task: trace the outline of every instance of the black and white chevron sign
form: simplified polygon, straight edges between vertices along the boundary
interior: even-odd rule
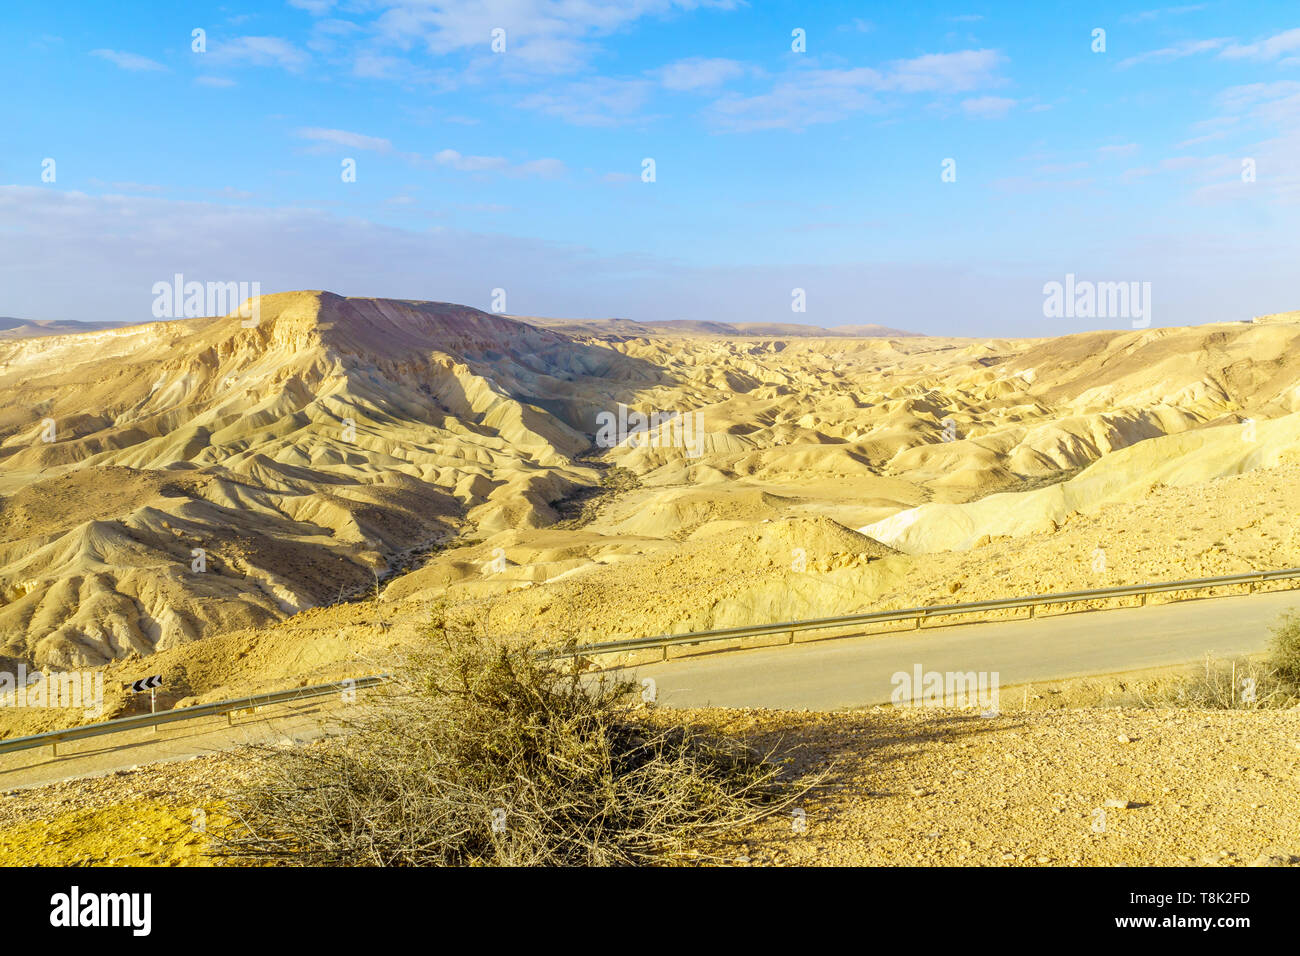
[[[158,688],[162,685],[163,679],[161,675],[154,675],[135,681],[128,685],[133,692],[141,692]]]

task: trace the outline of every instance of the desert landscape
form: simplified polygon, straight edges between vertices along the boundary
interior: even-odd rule
[[[0,447],[0,612],[7,669],[103,672],[107,708],[98,716],[67,708],[0,708],[8,737],[138,713],[145,700],[122,686],[150,672],[162,675],[165,709],[382,672],[425,643],[432,607],[478,622],[491,638],[543,648],[820,617],[1300,567],[1296,511],[1300,472],[1300,315],[1286,314],[1245,322],[1015,340],[938,338],[890,329],[732,328],[512,318],[445,303],[350,298],[307,290],[262,296],[255,328],[239,315],[17,338],[0,344],[0,390],[6,411]],[[892,848],[851,836],[865,804],[842,793],[873,791],[879,771],[860,754],[873,735],[915,735],[918,754],[898,757],[905,779],[929,778],[925,740],[953,746],[970,711],[885,711],[865,698],[852,714],[662,710],[784,741],[810,768],[837,763],[828,753],[857,753],[849,778],[818,799],[836,821],[821,836],[836,850],[755,831],[745,862],[1098,863],[1085,826],[1071,854],[1015,850],[1045,840],[1038,814],[1087,815],[1102,796],[1071,807],[1065,779],[1038,780],[1020,813],[1001,815],[983,852],[967,837]],[[1055,700],[1005,691],[1004,714],[959,748],[1016,764],[1024,735],[1053,737],[1051,768],[1111,735],[1103,729],[1138,703],[1115,690],[1081,692],[1068,656],[1055,662],[1066,693]],[[1249,758],[1230,746],[1210,747],[1199,765],[1209,779],[1245,763],[1283,785],[1249,805],[1279,812],[1268,847],[1246,832],[1221,861],[1296,860],[1294,713],[1249,708],[1211,720],[1249,723]],[[1193,719],[1140,707],[1125,718],[1160,755],[1206,749]],[[1204,863],[1211,850],[1183,840],[1140,838],[1102,852],[1112,862]],[[0,844],[27,860],[32,826],[61,827],[44,803],[27,801]],[[99,773],[58,785],[80,807],[124,799]],[[74,838],[63,851],[84,862],[162,862],[171,849],[103,859]],[[933,783],[905,788],[900,827],[916,827]],[[1119,764],[1109,789],[1151,788],[1152,767]],[[1218,819],[1242,814],[1233,801],[1208,806],[1219,842],[1232,842]],[[954,802],[974,814],[997,793],[984,783]],[[604,438],[601,425],[641,412],[649,424]],[[187,806],[179,796],[159,817],[166,831]],[[637,662],[629,655],[586,663],[595,669]],[[1203,787],[1185,780],[1177,791],[1200,801]],[[1135,676],[1176,679],[1178,667]]]
[[[307,291],[264,296],[259,326],[245,329],[238,314],[0,344],[0,390],[4,397],[0,622],[6,658],[31,669],[93,667],[247,629],[272,630],[302,612],[369,595],[386,604],[494,601],[501,626],[555,640],[630,637],[927,603],[941,591],[971,599],[1282,568],[1300,564],[1286,470],[1300,462],[1300,322],[1292,319],[1014,341],[805,335],[753,337],[744,331],[627,335],[591,324],[563,333],[453,305],[357,299]],[[619,409],[699,417],[691,448],[664,428],[630,433],[607,449],[597,446],[598,417]],[[1105,571],[1093,569],[1095,549],[1105,551]]]

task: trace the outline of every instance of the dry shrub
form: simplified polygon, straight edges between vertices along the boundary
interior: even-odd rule
[[[1293,690],[1300,687],[1300,613],[1294,610],[1285,613],[1274,628],[1269,649],[1269,660],[1276,671],[1278,678],[1291,686]]]
[[[664,861],[790,805],[802,792],[781,781],[779,767],[733,739],[665,723],[641,708],[637,684],[606,677],[582,677],[575,664],[540,661],[528,648],[506,647],[455,625],[440,607],[432,627],[436,650],[411,660],[390,695],[350,722],[350,733],[313,748],[261,752],[267,774],[230,800],[237,825],[226,831],[217,852],[245,860],[310,865],[619,865]]]
[[[1260,710],[1290,708],[1297,704],[1296,687],[1281,679],[1277,669],[1271,660],[1258,661],[1247,658],[1217,659],[1207,656],[1202,668],[1186,676],[1132,685],[1128,691],[1128,701],[1138,706],[1168,708]]]
[[[1261,659],[1242,657],[1219,659],[1207,656],[1201,669],[1184,676],[1140,682],[1126,686],[1123,693],[1111,699],[1114,704],[1162,708],[1225,709],[1259,710],[1264,709],[1288,709],[1300,705],[1300,614],[1292,611],[1285,613],[1274,627],[1268,651]]]

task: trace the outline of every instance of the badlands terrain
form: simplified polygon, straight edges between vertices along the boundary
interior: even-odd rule
[[[108,718],[140,708],[119,683],[160,672],[164,708],[379,671],[422,641],[431,606],[444,601],[503,639],[592,641],[879,609],[1300,566],[1300,314],[1189,328],[1114,330],[1026,340],[933,338],[876,325],[826,331],[808,326],[530,319],[492,315],[462,306],[297,292],[263,296],[256,325],[236,315],[81,331],[17,331],[0,341],[0,633],[3,670],[104,669]],[[800,767],[833,770],[829,788],[810,797],[806,835],[772,820],[725,850],[744,862],[983,863],[987,864],[1285,862],[1300,856],[1290,800],[1298,770],[1294,714],[1033,708],[1029,691],[996,720],[941,710],[807,714],[726,710],[687,715],[766,743],[794,741]],[[11,794],[0,809],[0,860],[62,862],[198,862],[205,840],[187,821],[210,787],[241,773],[239,760],[220,756]],[[29,733],[93,719],[78,710],[0,708],[0,733]],[[681,416],[672,424],[597,440],[619,409]],[[1130,804],[1099,834],[1091,814],[1108,798]],[[127,819],[140,846],[126,849],[102,835]]]
[[[301,292],[262,296],[256,327],[235,315],[0,341],[0,651],[6,667],[135,669],[172,666],[175,699],[325,672],[401,642],[434,599],[489,615],[492,631],[547,641],[616,638],[917,604],[1300,565],[1294,492],[1300,460],[1300,325],[1294,318],[1182,328],[1106,331],[1030,340],[932,338],[867,327],[862,338],[805,327],[520,320],[453,305]],[[685,438],[669,426],[597,444],[601,420],[623,407],[699,423]]]

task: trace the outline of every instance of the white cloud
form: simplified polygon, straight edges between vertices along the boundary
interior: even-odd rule
[[[502,170],[509,166],[509,162],[504,157],[492,156],[466,156],[453,149],[444,149],[433,156],[434,163],[464,172],[478,172]]]
[[[954,94],[1002,84],[996,72],[1005,59],[994,50],[968,50],[944,54],[929,54],[886,64],[882,69],[862,67],[839,69],[797,68],[777,77],[768,91],[752,95],[726,94],[712,103],[706,114],[717,127],[737,132],[770,129],[800,129],[819,124],[838,121],[856,113],[884,109],[886,94]],[[973,98],[972,110],[987,109],[992,115],[1010,105],[987,98]]]
[[[556,117],[574,125],[587,126],[616,126],[636,120],[651,91],[651,84],[645,80],[596,77],[591,79],[567,84],[550,91],[542,91],[527,95],[518,102],[518,106]]]
[[[343,130],[311,127],[304,127],[296,130],[294,134],[300,138],[322,143],[352,149],[388,152],[393,148],[389,139],[380,138]]]
[[[407,48],[416,40],[437,56],[459,51],[489,56],[493,29],[505,30],[506,52],[496,57],[506,68],[531,72],[569,72],[585,64],[597,47],[596,41],[646,16],[660,16],[703,8],[732,9],[740,5],[739,0],[513,0],[484,0],[480,2],[430,2],[426,0],[375,0],[384,11],[375,23],[380,39]]]
[[[879,107],[876,91],[880,90],[881,76],[877,71],[864,67],[844,70],[798,70],[777,80],[767,92],[751,95],[727,94],[712,103],[706,115],[716,126],[737,132],[771,129],[800,129],[813,125],[838,121],[852,114]]]
[[[293,72],[301,71],[310,61],[310,56],[290,42],[281,38],[266,36],[244,36],[213,44],[206,55],[212,62],[222,65],[245,64],[249,65],[278,67]]]
[[[1120,16],[1120,23],[1136,23],[1147,22],[1165,17],[1182,15],[1206,9],[1208,4],[1198,4],[1149,10]]]
[[[104,59],[125,70],[135,72],[158,71],[168,71],[167,67],[160,63],[140,55],[108,49],[97,49],[91,51],[91,55]]]
[[[997,83],[995,72],[1005,59],[995,51],[990,49],[982,49],[939,54],[926,54],[912,59],[896,61],[888,65],[886,72],[887,88],[910,92],[963,92]]]
[[[1218,140],[1225,137],[1226,133],[1222,131],[1218,131],[1191,138],[1181,141],[1174,146],[1180,149]]]
[[[1221,56],[1230,59],[1274,60],[1285,54],[1300,52],[1300,28],[1294,28],[1255,43],[1243,45],[1233,44],[1222,51]]]
[[[674,91],[695,91],[715,88],[745,74],[747,68],[738,61],[721,58],[706,58],[696,57],[675,61],[653,72],[664,88]]]
[[[464,172],[474,173],[497,172],[514,177],[557,178],[565,173],[566,167],[562,161],[552,158],[544,158],[513,164],[505,157],[464,155],[453,149],[445,149],[433,155],[433,161],[438,165]]]
[[[1154,60],[1167,61],[1183,58],[1220,49],[1232,41],[1227,38],[1213,38],[1213,39],[1185,41],[1171,46],[1149,51],[1121,60],[1117,66],[1120,69],[1126,69],[1137,64]]]
[[[1000,118],[1006,116],[1009,111],[1017,105],[1017,101],[1013,99],[990,96],[971,98],[962,101],[961,107],[968,115],[985,118]]]
[[[1241,113],[1264,104],[1290,99],[1300,93],[1300,81],[1277,81],[1276,82],[1247,84],[1230,87],[1218,96],[1217,101],[1224,109],[1231,113]],[[1218,122],[1223,122],[1228,118],[1220,118]]]

